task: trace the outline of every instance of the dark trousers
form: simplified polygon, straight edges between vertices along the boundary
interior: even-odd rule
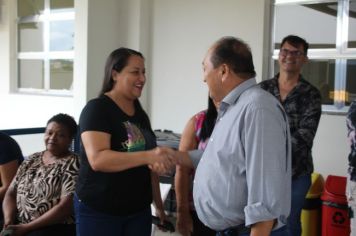
[[[217,232],[216,236],[234,236],[245,235],[249,235],[250,233],[250,228],[245,227],[243,223],[242,225],[241,225],[234,227],[233,227],[220,231]]]
[[[248,236],[250,235],[250,231],[249,229],[244,227],[245,226],[239,226],[240,228],[239,230],[238,227],[234,227],[226,230],[221,231],[216,234],[216,236]],[[279,230],[272,231],[270,235],[273,236],[286,236],[288,235],[286,226],[282,226],[284,227],[277,229]]]
[[[292,180],[292,194],[291,209],[290,214],[288,218],[288,222],[287,226],[288,232],[287,236],[299,236],[302,234],[301,221],[301,213],[307,193],[311,184],[311,175],[303,175],[303,176],[296,177],[298,178]]]
[[[191,235],[192,236],[214,236],[216,235],[216,231],[213,230],[208,227],[201,222],[198,217],[196,211],[191,211],[191,213],[193,224],[193,231]]]
[[[120,216],[110,215],[93,209],[78,199],[78,198],[75,194],[74,199],[74,205],[76,218],[77,236],[97,236],[101,235],[110,236],[151,236],[152,220],[152,215],[150,206],[142,212],[128,216]]]
[[[75,224],[55,224],[57,225],[53,225],[35,230],[25,235],[28,236],[71,236],[75,236],[76,234],[76,229]]]

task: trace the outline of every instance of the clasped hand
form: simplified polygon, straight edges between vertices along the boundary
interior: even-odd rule
[[[149,165],[150,169],[159,174],[166,174],[172,172],[175,167],[175,165],[177,165],[181,164],[181,158],[178,152],[170,148],[166,147],[158,147],[153,150],[152,149],[151,162]]]

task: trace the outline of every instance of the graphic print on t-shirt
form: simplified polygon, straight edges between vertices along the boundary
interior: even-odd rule
[[[143,135],[139,128],[134,124],[133,124],[128,121],[124,122],[123,123],[125,128],[128,136],[128,139],[124,142],[122,144],[123,148],[127,150],[127,152],[141,151],[145,150],[145,140]]]

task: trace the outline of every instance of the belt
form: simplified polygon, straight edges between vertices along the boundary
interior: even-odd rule
[[[241,234],[247,233],[251,233],[250,232],[251,229],[245,226],[244,224],[240,224],[240,225],[228,228],[217,232],[217,235],[222,236],[237,236]]]

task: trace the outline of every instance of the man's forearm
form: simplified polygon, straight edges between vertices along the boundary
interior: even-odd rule
[[[178,151],[176,152],[176,156],[178,159],[178,164],[179,164],[185,167],[190,168],[196,169],[199,162],[203,154],[203,150],[199,150],[195,149],[197,150],[192,150],[188,152]]]
[[[177,156],[178,160],[178,164],[182,166],[184,167],[182,168],[186,168],[190,169],[194,168],[193,163],[190,157],[188,152],[184,151],[177,151],[176,153],[178,157]]]
[[[255,223],[255,224],[251,226],[251,232],[250,236],[269,236],[272,230],[274,224],[274,220],[269,220],[271,221],[266,221]]]

